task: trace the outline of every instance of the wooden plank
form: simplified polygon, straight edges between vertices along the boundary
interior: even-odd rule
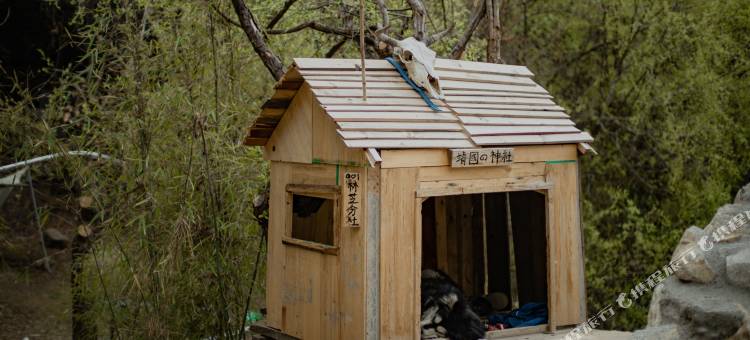
[[[494,64],[479,62],[463,61],[447,59],[436,59],[435,68],[439,70],[454,70],[470,72],[489,73],[523,76],[530,77],[534,75],[524,66],[499,64]],[[316,58],[295,58],[294,62],[300,71],[311,70],[356,70],[360,68],[361,63],[360,59],[338,59]],[[365,62],[366,68],[371,71],[393,70],[393,66],[385,60],[375,59],[367,59]]]
[[[365,340],[376,340],[380,339],[380,296],[379,292],[380,274],[380,188],[380,168],[377,166],[366,169],[367,175],[367,185],[366,216],[367,224],[365,228],[365,248],[366,278],[365,282],[366,292],[365,315]]]
[[[509,337],[518,336],[541,333],[547,329],[547,324],[540,325],[527,327],[512,328],[503,330],[490,331],[485,333],[485,338],[489,340],[492,339],[501,339]]]
[[[303,86],[298,92],[291,103],[287,113],[283,117],[267,142],[265,148],[265,154],[270,160],[306,163],[311,163],[312,159],[312,126],[312,102],[313,104],[312,93],[308,86]]]
[[[360,59],[343,59],[313,58],[294,58],[294,62],[300,70],[355,70],[361,68],[361,63]],[[370,71],[385,70],[393,70],[393,66],[388,61],[380,59],[366,59],[365,62],[366,69]]]
[[[450,109],[444,108],[440,111],[434,111],[426,105],[420,106],[404,106],[382,105],[322,105],[328,113],[333,112],[399,112],[439,112],[450,113]]]
[[[274,93],[271,98],[272,99],[276,100],[283,99],[290,99],[294,97],[297,91],[295,88],[295,90],[291,89],[276,89]]]
[[[330,246],[318,243],[290,237],[284,236],[282,240],[282,244],[288,245],[295,246],[300,248],[319,252],[323,254],[330,255],[338,255],[339,251],[339,246]]]
[[[304,76],[305,80],[310,81],[331,81],[344,82],[348,81],[350,82],[361,81],[361,75],[344,76],[334,75],[317,75],[313,76]],[[368,86],[370,83],[387,82],[404,82],[404,79],[399,76],[396,72],[391,76],[372,76],[368,74],[366,75],[366,79]]]
[[[444,89],[443,91],[444,95],[448,97],[455,96],[480,96],[507,97],[530,98],[546,98],[551,99],[554,97],[548,94],[534,93],[511,92],[503,91],[496,91],[480,89],[464,90],[458,90],[452,89],[448,90]]]
[[[578,185],[577,180],[577,163],[548,164],[546,177],[549,182],[554,183],[554,187],[550,190],[549,197],[550,202],[551,234],[550,244],[554,246],[551,250],[553,260],[552,265],[554,269],[553,273],[556,289],[553,296],[554,300],[552,304],[557,320],[556,326],[561,326],[577,324],[584,321],[586,316],[582,306],[586,297],[581,295],[584,290],[581,286],[585,284],[584,277],[582,246],[582,238],[580,226]]]
[[[557,105],[540,105],[506,104],[484,103],[454,103],[456,102],[450,104],[451,108],[470,108],[483,109],[506,110],[515,110],[538,111],[564,111],[564,108]]]
[[[341,220],[344,227],[347,223],[347,210],[350,190],[347,184],[346,174],[359,174],[359,184],[357,188],[358,196],[357,200],[360,207],[359,228],[343,227],[340,231],[340,238],[341,248],[339,254],[340,271],[338,279],[338,295],[341,306],[340,311],[340,318],[333,318],[340,328],[341,339],[361,339],[365,338],[366,306],[366,256],[367,242],[366,237],[367,229],[370,228],[366,208],[369,185],[367,175],[367,169],[362,167],[342,167],[340,171],[342,195]]]
[[[290,178],[290,164],[279,162],[271,162],[270,167],[270,181],[271,185],[269,201],[269,219],[267,260],[266,289],[267,323],[270,326],[279,329],[283,329],[282,304],[285,258],[285,248],[282,244],[286,222],[286,203],[287,195],[285,187]]]
[[[411,88],[407,89],[390,89],[386,90],[382,89],[370,89],[368,86],[367,97],[370,98],[420,98],[419,94]],[[312,88],[315,95],[319,97],[361,97],[362,93],[361,89],[324,89]]]
[[[345,98],[333,97],[320,97],[316,99],[322,104],[327,106],[332,105],[352,105],[369,106],[376,105],[399,106],[422,106],[427,107],[427,105],[423,99],[418,97],[414,98],[367,98],[366,100],[360,97],[349,97]],[[445,107],[444,101],[433,99],[432,102],[436,105]]]
[[[531,77],[534,75],[527,67],[518,65],[498,64],[448,59],[436,59],[435,67],[438,71],[443,70],[459,70],[467,72],[486,73],[492,73],[510,75]]]
[[[426,132],[404,131],[338,131],[342,138],[347,139],[458,139],[465,140],[466,136],[463,132]]]
[[[533,126],[524,126],[520,125],[512,126],[490,126],[469,125],[465,126],[466,131],[473,136],[483,136],[506,135],[516,135],[539,134],[570,133],[577,133],[581,131],[574,126],[541,126],[537,125]]]
[[[437,268],[442,271],[448,273],[448,249],[449,245],[447,227],[447,210],[445,197],[434,197],[435,207],[435,218],[436,240],[436,246]],[[420,169],[420,177],[421,173],[422,169]]]
[[[553,230],[552,225],[553,218],[551,217],[552,211],[550,198],[554,188],[544,192],[545,196],[546,236],[545,234],[547,247],[546,253],[547,261],[547,292],[548,326],[547,331],[551,333],[555,332],[557,328],[557,312],[558,308],[556,304],[555,294],[559,293],[557,281],[557,264],[555,255],[559,245],[550,243],[557,238],[555,234],[557,231]],[[581,312],[585,314],[585,310]]]
[[[448,150],[416,149],[418,150],[381,150],[381,156],[383,160],[381,167],[386,168],[450,166],[450,156]],[[530,145],[514,146],[514,163],[535,162],[542,162],[550,160],[576,160],[578,156],[575,145],[569,144],[560,144],[556,145]]]
[[[474,167],[489,167],[506,166],[513,163],[513,148],[472,148],[470,149],[451,149],[451,167],[457,168]]]
[[[333,111],[328,113],[328,115],[338,122],[355,122],[360,121],[381,122],[440,122],[457,121],[458,119],[453,113],[447,112],[360,112],[341,112]]]
[[[527,177],[520,177],[489,179],[477,179],[459,180],[419,182],[417,189],[417,197],[445,196],[482,193],[503,192],[548,189],[552,184],[545,182],[545,176],[529,176]]]
[[[535,118],[570,118],[563,110],[555,111],[550,111],[526,110],[514,108],[515,109],[502,109],[496,108],[490,109],[468,108],[452,107],[452,110],[461,115],[471,115],[487,117],[494,117]]]
[[[418,180],[421,182],[483,179],[513,178],[535,176],[544,176],[546,167],[544,162],[532,162],[530,163],[516,163],[508,166],[487,168],[453,168],[449,166],[443,166],[421,167],[419,170]]]
[[[361,76],[361,71],[345,69],[301,69],[300,74],[305,77],[310,76]],[[398,73],[392,66],[390,70],[367,70],[366,74],[367,76],[380,77],[384,76],[389,77],[394,77],[392,76],[400,77],[399,73]]]
[[[354,140],[345,140],[345,143],[352,148],[419,148],[423,149],[428,148],[438,148],[442,149],[447,148],[452,148],[473,147],[474,145],[467,140],[438,140],[430,139],[420,140],[408,139],[404,140],[394,139],[358,139]]]
[[[497,84],[479,83],[467,81],[443,80],[441,83],[441,87],[445,90],[453,89],[458,90],[487,90],[513,92],[530,93],[549,94],[546,90],[540,86],[513,85],[503,84]]]
[[[538,86],[531,78],[515,76],[501,75],[490,73],[484,73],[468,72],[445,70],[438,71],[438,76],[441,81],[445,80],[468,81],[482,83],[516,85],[529,86]]]
[[[382,181],[381,192],[381,203],[380,212],[381,216],[380,287],[380,338],[385,339],[406,339],[410,340],[419,338],[418,323],[419,317],[417,300],[420,285],[417,279],[420,270],[416,256],[418,252],[417,238],[418,229],[415,223],[416,210],[415,189],[417,169],[413,168],[403,168],[401,169],[382,169],[381,174]]]
[[[360,89],[361,92],[362,84],[361,82],[356,82],[351,81],[349,82],[331,81],[325,80],[308,80],[307,83],[312,87],[318,89]],[[379,82],[375,83],[371,82],[367,82],[367,90],[382,89],[394,89],[413,90],[408,84],[402,81],[403,82]]]
[[[284,333],[277,329],[256,323],[251,325],[250,326],[250,331],[254,334],[263,335],[265,338],[277,340],[300,340],[300,339]]]
[[[446,102],[450,105],[460,105],[457,103],[496,104],[521,105],[531,105],[554,106],[555,102],[549,99],[543,98],[526,98],[512,97],[490,96],[446,96]]]
[[[340,189],[338,185],[329,185],[307,184],[300,184],[288,183],[286,186],[286,191],[289,192],[299,194],[324,198],[329,199],[337,199],[338,194],[340,193]]]
[[[364,153],[361,149],[352,149],[347,147],[337,132],[338,128],[336,124],[317,103],[312,103],[313,108],[312,125],[313,129],[312,152],[313,159],[318,159],[327,160],[338,163],[351,163],[362,164],[366,163],[366,157]]]
[[[581,133],[567,133],[544,135],[530,135],[508,136],[484,136],[470,137],[477,145],[518,145],[541,144],[577,143],[580,142],[590,142],[594,140],[586,131]]]
[[[460,116],[459,118],[464,125],[504,126],[528,125],[553,126],[575,126],[574,122],[568,119],[533,118],[513,118],[505,117],[483,116]]]
[[[442,123],[420,122],[399,122],[395,123],[383,122],[337,122],[338,126],[343,130],[379,131],[463,131],[461,125],[454,123]]]

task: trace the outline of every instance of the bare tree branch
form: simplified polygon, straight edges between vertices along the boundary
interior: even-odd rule
[[[304,29],[308,28],[325,33],[334,34],[344,36],[351,38],[355,35],[351,30],[346,30],[323,25],[315,21],[309,21],[287,29],[282,29],[268,30],[267,33],[273,35],[279,35],[293,33],[300,31]]]
[[[421,0],[406,0],[412,10],[412,18],[413,22],[414,36],[417,40],[422,41],[426,38],[426,23],[425,18],[427,13],[424,5]]]
[[[212,9],[229,24],[242,28],[242,26],[236,21],[224,14],[215,4],[211,4]]]
[[[378,29],[384,28],[387,30],[388,27],[390,27],[390,21],[389,12],[387,7],[385,4],[384,0],[375,0],[376,3],[378,7],[381,17],[382,22],[379,25]],[[386,34],[387,34],[387,31],[382,32]]]
[[[325,55],[325,58],[332,58],[345,44],[349,39],[345,37],[344,37],[327,51]]]
[[[282,18],[289,9],[297,0],[286,0],[282,8],[270,21],[265,28],[269,30],[273,28]]]
[[[470,17],[469,22],[463,35],[456,43],[452,49],[450,55],[451,59],[461,59],[466,47],[472,36],[474,32],[481,22],[484,17],[486,13],[486,5],[485,0],[479,0],[474,9]]]
[[[359,33],[354,31],[341,29],[328,26],[319,23],[315,21],[309,21],[287,29],[283,29],[271,30],[267,31],[268,34],[274,35],[278,35],[294,33],[308,28],[324,33],[337,35],[345,37],[350,39],[354,39],[359,37]],[[365,40],[368,45],[377,45],[374,39],[370,37],[366,36]]]
[[[395,39],[389,36],[384,33],[389,27],[385,27],[379,29],[375,31],[374,32],[370,30],[370,32],[373,36],[377,38],[377,40],[386,44],[393,47],[398,46],[398,40]]]
[[[246,6],[243,0],[232,0],[233,7],[238,17],[240,25],[250,41],[255,51],[261,59],[266,67],[271,73],[273,77],[277,80],[281,79],[285,72],[285,69],[280,59],[270,48],[266,42],[264,37],[253,17],[251,12]]]
[[[451,33],[454,27],[452,23],[448,28],[444,30],[429,36],[425,39],[424,43],[428,46],[429,46],[445,37],[446,36]]]

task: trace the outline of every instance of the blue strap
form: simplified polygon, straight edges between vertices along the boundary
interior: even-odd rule
[[[401,67],[400,63],[396,61],[391,57],[384,58],[396,69],[401,76],[406,82],[408,84],[419,94],[429,107],[435,111],[443,111],[435,104],[434,104],[421,87],[415,84],[409,77],[407,72]]]

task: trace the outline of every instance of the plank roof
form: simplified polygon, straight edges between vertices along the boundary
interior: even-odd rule
[[[555,103],[552,96],[532,79],[533,73],[523,66],[485,63],[445,59],[437,59],[435,65],[445,96],[445,100],[432,100],[442,111],[436,112],[429,108],[414,90],[409,87],[390,64],[384,60],[366,60],[367,101],[363,99],[359,59],[295,58],[292,67],[276,85],[274,95],[262,105],[262,110],[249,130],[245,141],[246,145],[265,145],[298,90],[305,82],[309,84],[316,100],[336,124],[338,134],[347,146],[353,148],[453,148],[520,145],[584,143],[594,141],[590,134],[578,129],[563,108]]]

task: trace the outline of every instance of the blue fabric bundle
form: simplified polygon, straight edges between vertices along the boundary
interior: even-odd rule
[[[546,323],[548,318],[548,312],[546,304],[532,302],[525,304],[519,308],[514,310],[507,314],[496,314],[489,316],[488,321],[492,324],[504,324],[513,328],[520,327],[526,327],[540,325]]]
[[[396,69],[404,80],[419,94],[429,107],[435,111],[443,111],[435,104],[434,104],[421,87],[415,84],[409,77],[407,72],[402,68],[400,63],[396,61],[391,57],[384,58]]]

